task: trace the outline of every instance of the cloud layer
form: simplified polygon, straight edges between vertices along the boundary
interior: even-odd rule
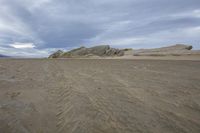
[[[8,53],[12,55],[23,56],[33,56],[35,57],[46,56],[55,49],[69,49],[83,45],[88,46],[92,46],[98,44],[108,44],[117,47],[147,48],[164,46],[176,43],[181,43],[192,44],[196,49],[200,49],[200,6],[200,0],[194,0],[187,1],[179,0],[169,0],[167,1],[155,0],[87,0],[8,0],[0,0],[0,54]]]

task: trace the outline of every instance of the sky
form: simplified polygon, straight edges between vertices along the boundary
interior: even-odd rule
[[[194,49],[200,49],[200,0],[0,0],[0,54],[13,56],[36,57],[46,57],[51,53],[59,49],[64,50],[68,50],[82,46],[90,47],[92,46],[105,44],[117,48],[132,48],[136,49],[143,48],[150,48],[161,47],[176,44],[188,44],[193,45]]]

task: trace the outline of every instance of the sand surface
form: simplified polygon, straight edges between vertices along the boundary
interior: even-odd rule
[[[56,60],[44,59],[0,59],[0,133],[200,133],[200,61],[162,60],[115,60],[91,59],[87,60],[81,59],[60,59]]]

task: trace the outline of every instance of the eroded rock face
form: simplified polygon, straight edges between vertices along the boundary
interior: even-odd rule
[[[67,52],[62,52],[58,51],[55,53],[51,55],[51,59],[53,55],[53,58],[63,58],[78,57],[82,57],[97,56],[101,57],[110,56],[123,56],[124,54],[124,50],[123,50],[112,48],[111,49],[109,45],[98,45],[100,46],[95,46],[90,48],[82,47],[75,49],[72,50]]]
[[[106,51],[110,49],[110,46],[108,45],[99,45],[101,46],[97,46],[89,48],[88,47],[88,52],[91,54],[99,56],[105,56],[106,55]]]
[[[64,52],[61,50],[59,50],[49,56],[49,58],[57,58],[61,57]]]
[[[106,51],[106,53],[107,56],[115,56],[115,55],[119,56],[123,56],[124,54],[124,50],[114,49],[116,48],[112,48]]]

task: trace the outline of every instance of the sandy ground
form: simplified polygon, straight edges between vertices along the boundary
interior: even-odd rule
[[[81,59],[60,59],[56,60],[40,59],[2,59],[0,62],[0,133],[200,133],[200,61],[148,60],[115,60],[91,59],[87,60]]]

